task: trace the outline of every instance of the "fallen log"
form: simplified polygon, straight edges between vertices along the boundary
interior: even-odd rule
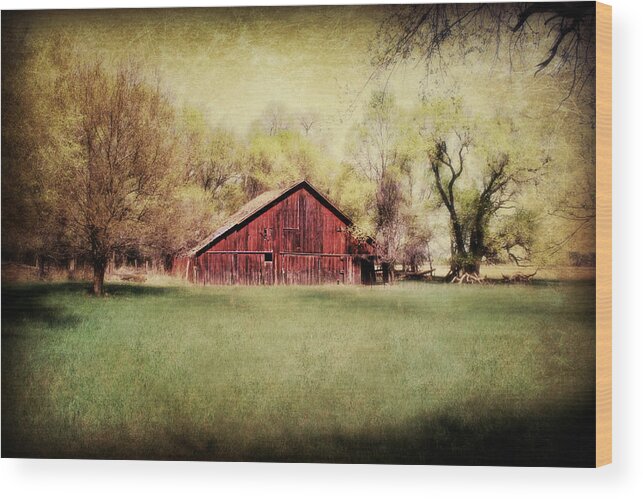
[[[528,283],[532,282],[532,278],[537,274],[538,270],[537,268],[533,273],[529,274],[520,273],[516,273],[510,276],[502,274],[503,282],[510,283]]]
[[[426,271],[420,272],[403,272],[399,274],[399,278],[406,280],[433,280],[433,275],[435,271],[434,268]]]

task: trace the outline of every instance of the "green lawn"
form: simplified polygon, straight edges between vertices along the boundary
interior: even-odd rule
[[[388,287],[217,287],[108,285],[109,296],[101,300],[86,295],[86,285],[58,283],[2,285],[2,456],[181,459],[549,465],[594,465],[594,285],[583,281],[571,284],[468,286],[437,284],[411,284]]]

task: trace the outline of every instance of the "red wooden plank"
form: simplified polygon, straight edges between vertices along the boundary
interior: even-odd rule
[[[362,263],[355,262],[349,254],[349,243],[346,230],[347,224],[303,187],[236,230],[228,234],[205,252],[194,259],[194,267],[202,283],[227,284],[310,284],[335,282],[362,283]],[[265,262],[265,253],[272,253],[272,262]],[[373,249],[364,245],[360,250],[366,252]]]

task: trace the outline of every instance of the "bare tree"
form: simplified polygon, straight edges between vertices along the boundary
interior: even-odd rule
[[[571,72],[570,93],[575,90],[581,91],[595,73],[594,51],[595,47],[595,2],[526,2],[522,3],[439,4],[417,5],[396,7],[381,25],[378,36],[381,47],[373,61],[377,68],[387,68],[398,61],[418,56],[430,64],[444,64],[443,50],[449,45],[458,47],[464,54],[485,49],[490,46],[496,48],[496,56],[506,49],[506,60],[511,67],[515,57],[535,46],[540,55],[534,69],[536,73],[549,69],[552,73]]]
[[[313,111],[307,111],[300,114],[299,118],[299,122],[304,132],[305,136],[309,136],[310,133],[313,128],[319,121],[319,116]]]
[[[399,139],[398,127],[395,122],[396,112],[394,100],[391,94],[383,91],[373,92],[363,120],[358,129],[358,144],[355,156],[355,164],[358,169],[365,177],[374,182],[379,183],[383,180],[387,172],[397,162],[399,153],[397,146]]]
[[[375,220],[376,236],[375,240],[377,248],[378,257],[381,263],[384,283],[391,281],[394,266],[400,256],[403,228],[401,223],[400,210],[402,203],[402,193],[398,181],[392,173],[386,172],[378,185],[375,199],[376,213]]]
[[[555,204],[548,212],[548,214],[571,224],[571,229],[567,232],[559,236],[555,242],[544,249],[545,254],[553,255],[559,252],[569,242],[582,231],[593,226],[596,220],[596,193],[595,176],[593,170],[584,172],[585,174],[578,182],[564,190]],[[593,160],[589,160],[588,164],[593,165]]]
[[[267,106],[262,115],[261,119],[261,123],[266,133],[273,136],[290,129],[291,125],[289,114],[285,106],[281,103],[273,102]]]

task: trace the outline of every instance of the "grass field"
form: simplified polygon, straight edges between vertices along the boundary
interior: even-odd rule
[[[565,284],[470,286],[412,283],[387,287],[201,287],[110,284],[106,299],[91,298],[81,284],[61,283],[2,285],[2,456],[342,462],[593,466],[594,460],[594,283],[578,282]]]

